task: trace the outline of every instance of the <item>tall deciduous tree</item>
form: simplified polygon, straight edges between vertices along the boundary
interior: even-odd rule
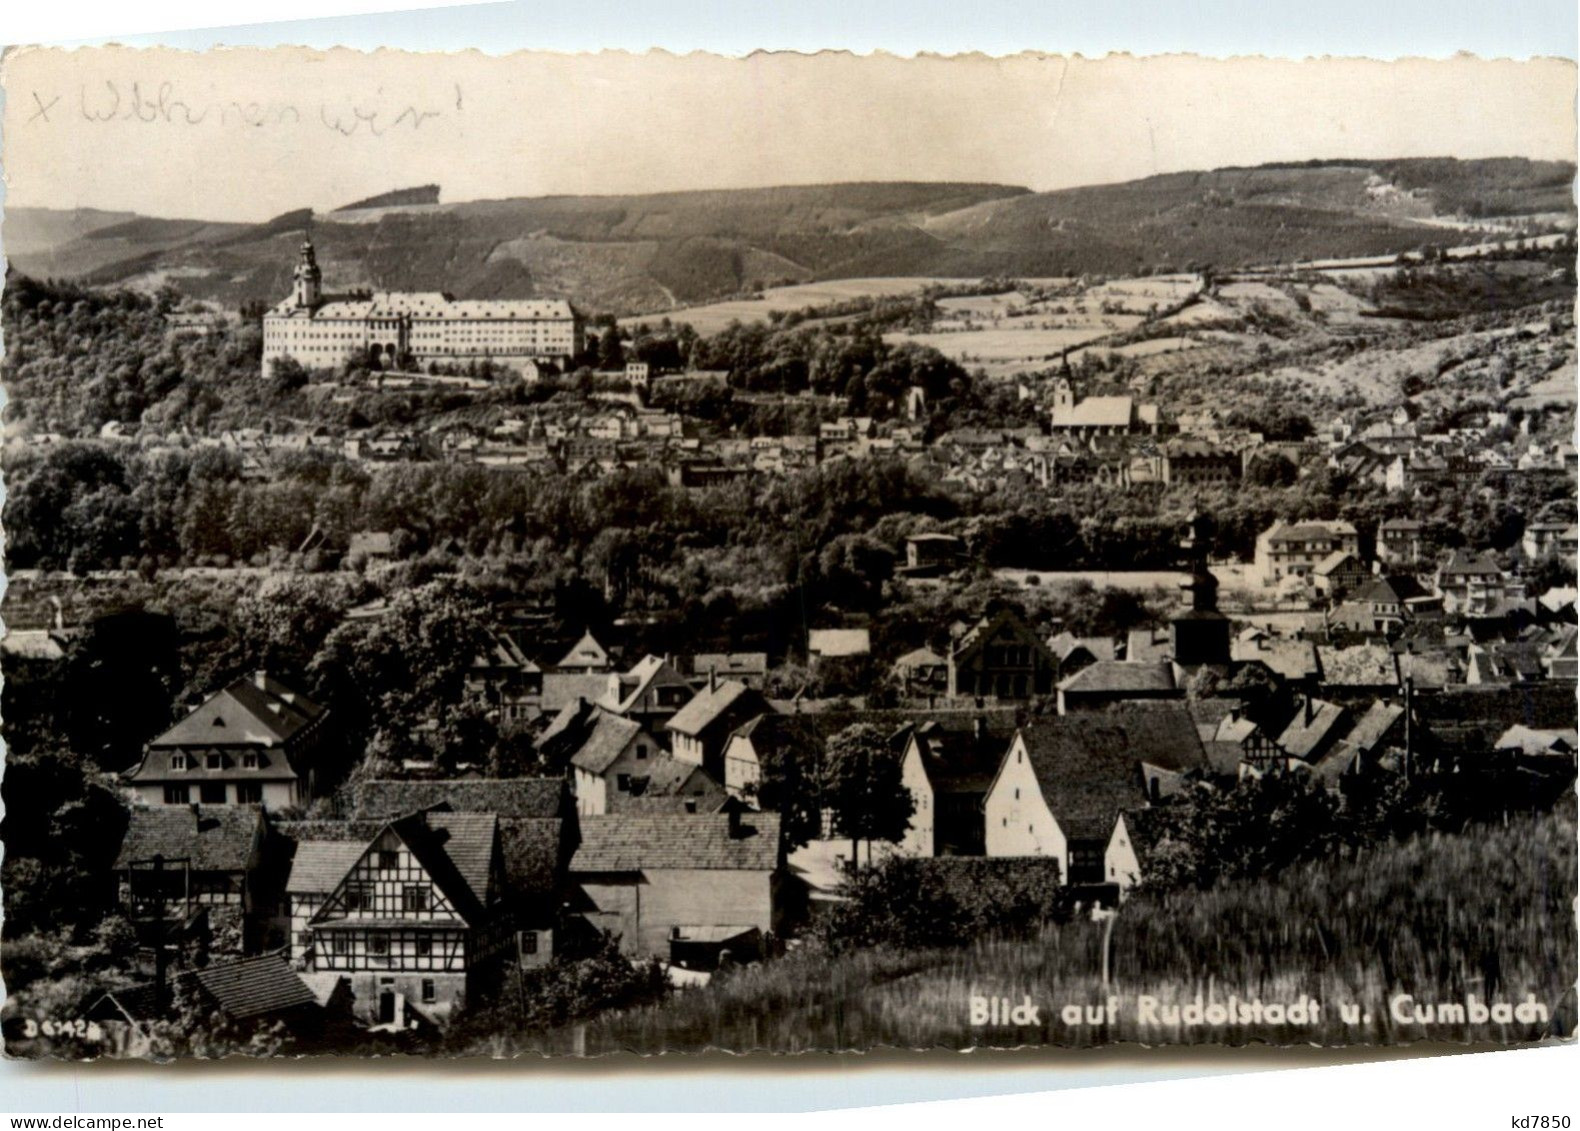
[[[905,834],[914,811],[913,801],[901,778],[901,758],[891,747],[882,731],[868,723],[856,723],[829,737],[824,782],[824,802],[833,811],[835,831],[852,839],[852,864],[857,860],[857,844],[862,839],[870,843],[875,839],[897,841]]]

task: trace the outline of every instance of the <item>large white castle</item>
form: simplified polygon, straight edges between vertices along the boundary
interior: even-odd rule
[[[575,355],[582,338],[581,318],[565,299],[456,300],[444,292],[377,292],[327,296],[322,293],[322,278],[310,237],[301,244],[292,294],[266,313],[263,320],[263,362],[265,375],[275,359],[293,358],[306,368],[334,368],[356,351],[374,350],[381,365],[392,367],[407,354],[418,368],[433,362],[453,364],[487,359],[509,365],[527,362],[565,364]]]

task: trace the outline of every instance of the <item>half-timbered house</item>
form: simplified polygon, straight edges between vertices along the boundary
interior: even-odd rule
[[[493,814],[458,813],[435,809],[416,813],[385,825],[366,846],[308,922],[313,973],[348,979],[357,1015],[372,1024],[403,1026],[422,1020],[442,1023],[464,1007],[470,996],[493,975],[512,944],[512,923],[502,899],[505,887],[498,821]]]

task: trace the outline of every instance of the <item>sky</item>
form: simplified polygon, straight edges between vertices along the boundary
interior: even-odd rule
[[[1196,57],[922,56],[762,53],[739,59],[707,54],[447,54],[236,48],[207,52],[99,47],[15,50],[3,60],[6,206],[93,207],[162,216],[258,221],[304,206],[324,211],[393,188],[438,182],[443,201],[563,194],[608,194],[876,180],[997,182],[1047,190],[1182,170],[1333,157],[1502,156],[1574,160],[1576,71],[1568,60],[1207,59]]]

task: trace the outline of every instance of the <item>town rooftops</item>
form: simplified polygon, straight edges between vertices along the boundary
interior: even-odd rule
[[[176,805],[132,808],[115,866],[119,870],[161,855],[172,868],[185,859],[193,871],[235,872],[246,870],[265,830],[261,808],[254,806],[199,806]]]
[[[1276,740],[1279,747],[1289,756],[1309,761],[1321,756],[1336,737],[1348,714],[1343,707],[1327,701],[1311,699],[1302,703]]]
[[[771,813],[687,814],[626,813],[583,817],[581,823],[581,842],[572,859],[571,870],[577,873],[626,872],[649,870],[720,870],[773,871],[779,862],[779,815]]]
[[[392,819],[400,815],[446,803],[455,812],[492,813],[502,817],[523,818],[553,818],[561,815],[565,793],[565,781],[557,776],[496,779],[423,780],[378,779],[361,782],[355,788],[355,816],[360,819]]]

